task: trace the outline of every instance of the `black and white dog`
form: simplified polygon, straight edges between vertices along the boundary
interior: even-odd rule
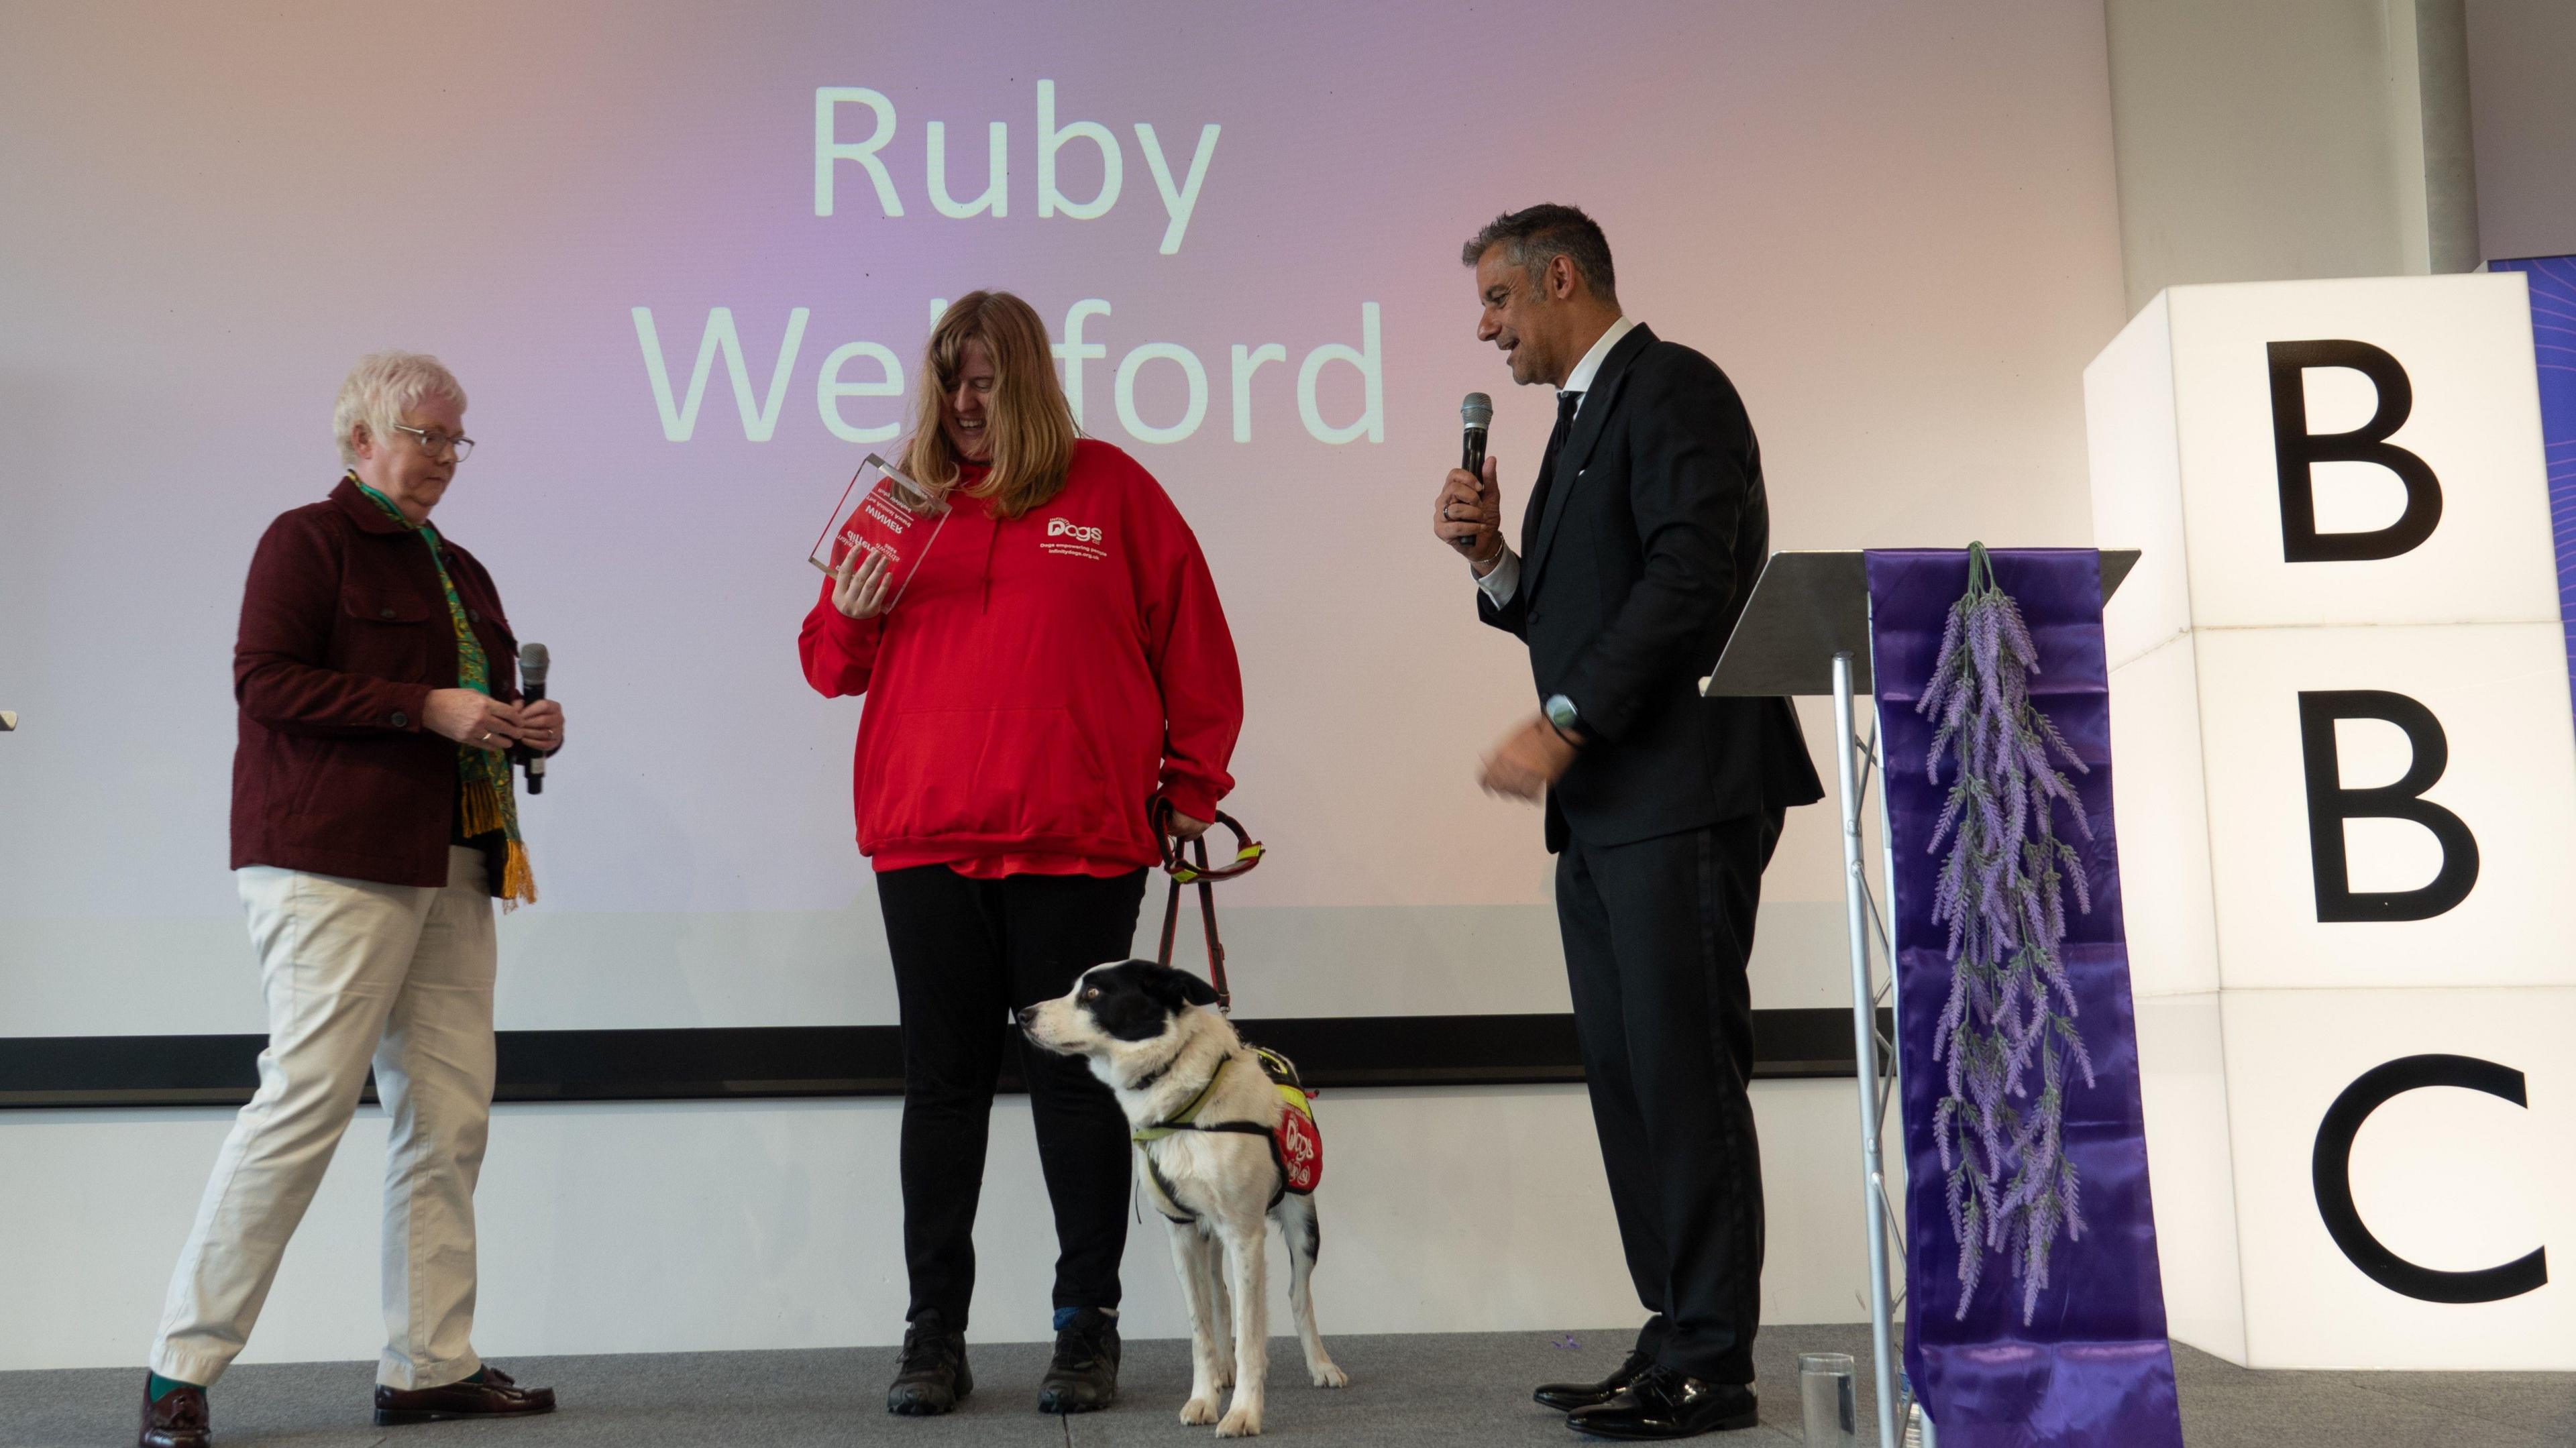
[[[1315,1325],[1310,1280],[1320,1240],[1312,1196],[1284,1190],[1284,1166],[1268,1136],[1281,1117],[1284,1100],[1255,1053],[1211,1007],[1218,997],[1195,975],[1142,960],[1091,968],[1066,995],[1019,1011],[1019,1025],[1030,1041],[1061,1054],[1086,1056],[1094,1073],[1112,1088],[1138,1138],[1151,1196],[1171,1226],[1172,1249],[1192,1323],[1193,1389],[1179,1416],[1184,1424],[1216,1423],[1219,1437],[1251,1436],[1262,1431],[1267,1356],[1266,1217],[1279,1220],[1290,1257],[1290,1306],[1310,1377],[1317,1387],[1342,1388],[1349,1379],[1330,1359]],[[1231,1383],[1234,1397],[1220,1420],[1215,1397]]]

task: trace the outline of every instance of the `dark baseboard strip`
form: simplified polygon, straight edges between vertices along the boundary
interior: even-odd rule
[[[899,1096],[902,1090],[899,1034],[892,1025],[501,1032],[497,1102],[609,1102]],[[1571,1014],[1285,1018],[1236,1022],[1245,1037],[1294,1058],[1308,1084],[1317,1088],[1477,1086],[1579,1082],[1583,1076]],[[0,1108],[232,1106],[248,1101],[258,1085],[257,1058],[267,1039],[259,1034],[0,1038]],[[1854,1072],[1850,1013],[1833,1008],[1755,1011],[1755,1079],[1850,1077]],[[1022,1090],[1006,1051],[1002,1090]]]

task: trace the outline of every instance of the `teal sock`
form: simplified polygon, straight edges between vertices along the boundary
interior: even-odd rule
[[[462,1381],[468,1383],[481,1383],[486,1381],[487,1374],[485,1369],[479,1369],[474,1373]]]
[[[203,1389],[200,1385],[186,1383],[161,1376],[156,1372],[149,1372],[148,1377],[147,1393],[150,1401],[157,1403],[177,1389],[184,1387]]]

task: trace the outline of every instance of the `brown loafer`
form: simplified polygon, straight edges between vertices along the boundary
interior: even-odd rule
[[[462,1381],[428,1389],[400,1390],[380,1385],[375,1390],[375,1420],[379,1427],[447,1420],[528,1416],[549,1413],[557,1406],[552,1388],[521,1388],[503,1371],[486,1363],[480,1381]]]
[[[210,1415],[204,1389],[192,1386],[178,1386],[156,1403],[150,1398],[148,1375],[141,1412],[138,1448],[208,1448],[211,1443]]]

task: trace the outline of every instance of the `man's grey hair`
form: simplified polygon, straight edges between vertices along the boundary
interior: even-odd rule
[[[1542,204],[1499,216],[1474,235],[1462,249],[1462,262],[1472,268],[1497,244],[1504,246],[1504,259],[1535,279],[1557,255],[1567,256],[1588,289],[1603,302],[1616,304],[1613,258],[1601,226],[1575,206]]]
[[[461,411],[466,405],[466,396],[453,374],[431,355],[387,350],[361,357],[344,380],[335,404],[333,422],[342,463],[353,467],[358,460],[351,433],[361,425],[378,445],[389,444],[402,415],[432,395],[452,400]]]

